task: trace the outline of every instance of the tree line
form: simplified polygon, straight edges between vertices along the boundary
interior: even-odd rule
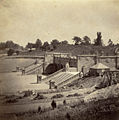
[[[61,41],[61,42],[56,39],[52,40],[51,43],[50,43],[46,41],[44,43],[39,39],[37,39],[35,43],[32,43],[28,42],[28,44],[24,47],[30,50],[34,49],[33,48],[37,50],[39,50],[46,51],[51,50],[51,51],[57,48],[58,45],[67,45],[69,44],[67,40]],[[74,43],[74,45],[89,45],[100,46],[104,46],[103,40],[102,37],[101,32],[97,32],[97,36],[93,43],[91,43],[91,39],[87,36],[85,36],[82,38],[81,38],[78,36],[74,36],[72,39]],[[12,49],[24,49],[23,47],[17,44],[10,40],[10,41],[5,42],[1,42],[0,45],[0,50],[3,50],[7,48]],[[112,40],[110,39],[109,38],[108,45],[109,46],[114,46],[114,44]]]
[[[11,40],[9,40],[5,42],[1,42],[0,45],[0,50],[11,49],[23,49],[23,46],[21,46],[15,43]]]
[[[65,40],[60,42],[56,39],[52,40],[51,43],[48,43],[47,41],[43,43],[42,42],[40,39],[37,39],[35,43],[28,43],[26,46],[26,48],[33,49],[31,48],[35,48],[37,50],[42,50],[47,51],[48,50],[52,50],[56,49],[58,45],[65,45],[69,44],[67,40]],[[91,43],[91,40],[88,36],[84,36],[83,38],[81,38],[78,36],[74,36],[72,39],[74,43],[74,45],[80,45],[78,44],[83,45],[89,45],[100,46],[104,46],[104,44],[102,38],[101,32],[97,32],[97,37],[98,38],[94,39],[94,43]],[[114,44],[112,40],[110,39],[109,38],[108,45],[109,46],[114,46]]]
[[[58,45],[62,44],[66,44],[64,45],[68,44],[68,41],[65,40],[60,42],[56,39],[52,40],[51,43],[47,42],[47,41],[43,43],[42,42],[40,39],[37,39],[35,43],[28,43],[26,46],[27,49],[28,47],[31,51],[33,47],[34,48],[37,50],[44,50],[42,51],[52,50],[56,49]]]
[[[97,37],[98,38],[94,39],[94,43],[91,43],[91,39],[87,36],[84,36],[82,40],[80,37],[76,36],[73,37],[73,39],[75,43],[75,45],[81,44],[82,45],[91,45],[92,44],[96,46],[104,46],[103,40],[102,37],[101,32],[97,32]],[[112,40],[110,38],[108,41],[108,46],[113,46],[114,44]]]

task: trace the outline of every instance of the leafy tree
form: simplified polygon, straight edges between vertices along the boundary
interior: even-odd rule
[[[26,46],[26,48],[29,48],[30,50],[35,47],[35,44],[31,43],[28,43]]]
[[[5,42],[1,42],[0,45],[0,49],[3,50],[7,48],[16,49],[23,49],[23,47],[17,44],[16,44],[12,41],[9,41]]]
[[[48,50],[50,49],[50,46],[48,42],[46,42],[48,41],[44,42],[43,46],[43,50],[47,51]]]
[[[37,39],[35,45],[36,50],[37,49],[41,49],[42,47],[42,43],[40,39]]]
[[[14,51],[13,49],[9,49],[7,53],[8,57],[9,56],[13,55]]]
[[[74,35],[73,40],[75,43],[75,45],[77,45],[82,42],[82,39],[80,37],[76,36],[75,37]]]
[[[102,37],[101,32],[97,32],[97,37],[94,41],[94,45],[98,46],[102,46],[103,45],[102,41]]]
[[[6,48],[14,48],[14,44],[13,41],[7,41],[6,44]]]
[[[1,42],[0,45],[0,50],[4,50],[6,48],[6,44],[3,42]]]
[[[20,48],[21,47],[17,44],[14,44],[13,48],[16,49]]]
[[[55,39],[51,41],[51,45],[53,46],[53,50],[54,48],[55,50],[60,43],[57,39]]]
[[[54,49],[51,43],[49,46],[50,47],[50,51],[53,51]]]
[[[109,46],[113,46],[114,45],[112,40],[110,39],[109,38],[108,45]]]
[[[91,43],[91,41],[89,37],[88,36],[84,36],[83,39],[83,44],[86,45],[90,45]]]
[[[61,40],[61,44],[66,45],[68,44],[68,41],[66,40],[62,41]]]
[[[20,51],[19,52],[17,49],[16,54],[19,55]]]

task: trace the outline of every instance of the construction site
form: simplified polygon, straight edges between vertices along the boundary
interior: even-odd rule
[[[84,55],[72,56],[71,54],[67,53],[49,53],[47,52],[42,59],[43,60],[39,62],[38,58],[36,58],[35,62],[22,68],[16,67],[16,71],[21,71],[22,73],[22,75],[26,75],[35,74],[37,75],[37,79],[36,83],[39,84],[43,82],[49,85],[49,89],[55,89],[65,87],[70,83],[81,78],[93,76],[101,76],[103,80],[104,79],[114,79],[118,78],[119,57],[118,54],[118,52],[116,56],[108,56],[88,55]],[[108,78],[105,78],[106,77]]]
[[[111,97],[115,99],[118,99],[119,93],[118,91],[119,87],[119,69],[118,71],[119,65],[119,56],[118,52],[115,56],[82,55],[74,56],[68,53],[57,53],[47,52],[42,56],[15,56],[5,57],[1,59],[1,63],[5,59],[8,66],[12,64],[10,72],[6,71],[6,73],[2,73],[1,86],[1,92],[0,98],[1,100],[0,105],[2,109],[0,109],[1,116],[0,114],[1,119],[8,119],[8,117],[4,117],[8,115],[10,120],[19,119],[25,119],[25,113],[28,120],[30,120],[29,115],[35,116],[40,118],[40,120],[48,118],[54,119],[62,119],[63,115],[63,109],[66,109],[65,114],[73,112],[79,105],[85,108],[88,104],[92,104],[95,102],[106,100]],[[54,100],[56,103],[57,107],[52,110],[51,103]],[[114,103],[112,103],[114,108],[111,107],[110,109],[117,109]],[[59,118],[57,118],[57,111],[62,110],[60,114],[58,113]],[[16,62],[17,63],[13,66],[12,62]],[[54,115],[49,116],[49,113],[51,113]],[[39,108],[41,112],[39,115]],[[102,101],[99,105],[103,104]],[[117,106],[119,101],[117,100]],[[74,116],[70,116],[71,118]],[[110,100],[109,103],[110,105]]]

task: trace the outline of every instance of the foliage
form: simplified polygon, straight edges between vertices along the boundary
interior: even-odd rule
[[[54,48],[55,50],[60,43],[57,39],[55,39],[51,41],[51,45],[53,46],[53,50]]]
[[[110,39],[109,38],[108,45],[109,46],[113,46],[114,45],[112,40]]]
[[[20,51],[19,52],[17,49],[16,54],[19,55]]]
[[[97,37],[94,41],[94,45],[98,46],[102,46],[103,45],[101,32],[97,32]]]
[[[23,47],[17,44],[12,41],[7,41],[5,42],[1,42],[0,45],[0,50],[5,50],[6,48],[15,49],[23,49]]]
[[[4,50],[6,47],[6,43],[2,42],[0,44],[0,50]]]
[[[42,43],[40,39],[37,39],[35,44],[35,48],[38,49],[42,49]]]
[[[48,42],[47,41],[45,42],[44,43],[42,48],[44,48],[42,49],[46,51],[50,49],[50,46]]]
[[[29,91],[24,91],[24,97],[28,97],[32,95],[34,93],[32,91],[28,90]]]
[[[90,45],[91,44],[91,40],[88,36],[84,36],[83,39],[83,40],[82,44],[86,45]]]
[[[35,44],[31,43],[28,43],[26,46],[27,49],[28,47],[31,51],[32,48],[35,48]]]
[[[28,42],[28,45],[27,43],[26,48],[29,48],[30,52],[29,54],[31,54],[32,48],[35,48],[36,50],[47,51],[66,52],[64,51],[69,52],[69,51],[74,53],[72,54],[95,54],[97,50],[99,53],[102,49],[103,50],[105,55],[112,55],[115,53],[112,53],[116,47],[119,47],[119,44],[115,45],[114,44],[112,40],[110,39],[109,38],[108,45],[104,47],[103,46],[103,42],[101,32],[97,32],[97,38],[94,40],[94,44],[91,44],[91,40],[87,35],[82,38],[78,37],[79,36],[75,36],[71,39],[74,41],[74,45],[77,45],[73,47],[71,44],[69,44],[67,40],[61,41],[60,42],[56,39],[52,40],[50,45],[47,41],[43,43],[42,44],[42,40],[38,39],[37,39],[35,43],[32,43]],[[8,50],[6,48],[14,49],[18,51],[19,51],[19,48],[22,49],[24,48],[22,47],[10,40],[6,42],[1,42],[0,45],[0,50],[4,50],[2,51],[5,52]],[[16,52],[17,56],[19,53],[20,52]],[[62,47],[65,47],[65,50],[63,50],[64,48]],[[34,51],[36,52],[35,49]],[[70,47],[71,45],[71,49]]]
[[[50,44],[50,51],[53,51],[54,50],[53,45]]]
[[[80,96],[80,94],[76,93],[72,94],[67,95],[67,97],[71,97]]]
[[[8,104],[13,103],[19,102],[17,101],[23,97],[21,96],[12,95],[8,95],[4,97],[5,101],[5,103],[10,103]]]
[[[6,44],[6,48],[13,48],[14,46],[14,45],[13,41],[7,41]]]
[[[14,114],[18,117],[16,118],[20,120],[22,119],[33,120],[64,120],[68,119],[66,120],[118,120],[119,116],[118,111],[119,113],[119,102],[118,97],[111,97],[113,98],[109,98],[96,101],[92,101],[88,103],[82,102],[80,100],[78,104],[78,101],[76,105],[75,104],[76,102],[73,102],[74,106],[73,106],[70,104],[66,106],[57,107],[57,109],[51,110],[51,108],[44,108],[40,114],[36,111],[32,110],[32,111],[18,113]],[[67,113],[69,114],[67,117]],[[69,116],[71,117],[68,117]]]
[[[69,52],[73,55],[78,55],[87,54],[85,55],[92,54],[90,55],[94,54],[93,55],[97,53],[98,52],[99,54],[102,50],[104,53],[104,55],[114,55],[115,47],[117,46],[97,46],[90,44],[92,45],[73,45],[67,44],[69,45],[59,45],[55,51],[55,52],[59,52],[63,53],[61,52],[69,53]]]
[[[15,52],[13,49],[9,49],[7,53],[8,56],[14,55],[12,54]]]
[[[77,44],[82,43],[82,39],[80,38],[81,37],[75,36],[72,38],[75,43],[75,45],[79,45]]]
[[[32,48],[36,48],[36,50],[38,50],[42,49],[42,42],[39,38],[38,40],[37,38],[36,43],[29,43],[28,41],[28,45],[27,43],[26,48],[29,48],[31,52]]]
[[[56,98],[62,98],[64,96],[61,94],[57,94],[51,97],[53,98],[51,99]]]
[[[18,102],[18,100],[14,98],[15,99],[9,99],[4,102],[6,103],[14,103]]]
[[[35,96],[34,100],[44,99],[48,98],[38,93],[36,97]]]
[[[68,44],[68,41],[66,40],[62,41],[61,40],[61,44],[66,45]]]

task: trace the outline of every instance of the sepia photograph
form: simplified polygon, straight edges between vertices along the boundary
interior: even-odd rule
[[[0,0],[0,120],[119,120],[119,0]]]

